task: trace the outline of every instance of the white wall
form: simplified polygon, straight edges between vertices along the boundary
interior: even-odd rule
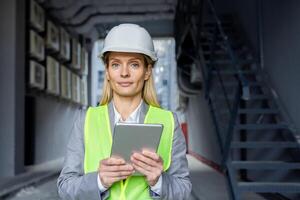
[[[300,29],[300,14],[299,10],[300,6],[300,2],[296,0],[288,0],[283,2],[280,0],[263,0],[262,3],[262,40],[264,60],[263,64],[271,80],[271,85],[277,93],[284,107],[290,116],[298,131],[299,134],[300,130],[300,105],[299,103],[300,95],[299,91],[300,87],[300,55],[299,57],[300,45],[299,35]],[[260,46],[258,38],[258,5],[259,1],[245,1],[233,0],[232,12],[237,13],[240,22],[241,22],[253,49],[258,56],[260,51]]]
[[[203,93],[201,95],[190,97],[187,109],[187,118],[189,141],[189,149],[207,159],[216,163],[220,164],[221,160],[219,145],[217,139],[217,135],[214,128],[211,115],[207,101],[205,99]]]

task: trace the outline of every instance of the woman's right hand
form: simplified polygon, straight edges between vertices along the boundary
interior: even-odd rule
[[[111,157],[100,161],[99,166],[98,172],[100,180],[103,186],[107,188],[111,187],[111,185],[115,182],[125,179],[134,173],[134,169],[131,165],[126,163],[124,159],[115,157]]]

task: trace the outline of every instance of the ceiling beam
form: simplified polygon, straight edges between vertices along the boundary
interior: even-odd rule
[[[92,29],[96,27],[97,24],[112,23],[135,23],[147,21],[166,20],[174,20],[174,14],[172,13],[167,13],[169,14],[163,13],[158,13],[154,14],[148,14],[128,15],[108,15],[102,16],[104,15],[98,15],[91,18],[85,23],[80,25],[67,25],[68,27],[73,29],[78,33],[84,34]]]
[[[97,1],[89,0],[71,0],[67,1],[67,2],[59,0],[51,0],[49,3],[48,7],[50,8],[50,12],[55,15],[61,17],[59,18],[66,19],[71,18],[82,11],[82,10],[93,7],[96,8],[116,6],[146,6],[157,5],[155,6],[164,5],[168,5],[175,6],[176,4],[176,0],[174,0],[174,3],[166,2],[166,0],[140,0],[136,1],[120,0],[102,1],[96,0]],[[56,8],[66,8],[64,9],[54,9]],[[70,1],[73,3],[70,6]]]
[[[75,25],[76,24],[81,24],[86,22],[91,16],[104,15],[124,15],[122,14],[128,15],[133,14],[131,15],[144,14],[152,14],[171,13],[175,13],[175,8],[171,6],[167,5],[163,5],[159,6],[121,6],[115,7],[115,6],[96,8],[94,7],[90,9],[86,9],[85,12],[82,12],[78,15],[68,19],[62,20],[63,23]]]

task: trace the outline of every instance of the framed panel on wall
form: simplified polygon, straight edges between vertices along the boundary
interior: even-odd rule
[[[80,80],[79,76],[73,73],[72,74],[72,100],[77,103],[80,103]]]
[[[49,20],[47,22],[47,31],[46,46],[47,48],[52,50],[56,52],[60,51],[59,50],[59,31],[58,27],[54,25],[54,23]]]
[[[39,60],[40,61],[44,60],[45,56],[44,43],[44,39],[35,32],[36,31],[30,30],[30,56]]]
[[[50,56],[47,56],[47,92],[54,95],[59,95],[60,90],[59,87],[60,87],[59,82],[59,74],[60,70],[59,69],[59,64],[55,59]]]
[[[42,90],[45,88],[45,67],[40,64],[32,60],[30,62],[30,74],[29,83],[30,87],[35,88]]]
[[[79,70],[81,69],[80,65],[81,67],[81,46],[77,39],[76,38],[72,38],[72,68],[77,69],[75,70]]]
[[[60,27],[60,57],[66,61],[70,61],[71,57],[71,51],[70,47],[71,49],[70,40],[70,35],[66,32],[64,28]]]
[[[80,98],[81,98],[80,100],[81,104],[86,106],[88,104],[87,91],[87,77],[85,76],[83,76],[81,80],[81,86],[80,84],[81,90],[80,88],[81,93]]]
[[[72,95],[71,97],[71,74],[70,70],[65,67],[67,66],[61,65],[61,96],[66,99],[71,99]]]
[[[44,10],[39,4],[34,1],[36,0],[31,0],[30,3],[30,25],[40,32],[43,32],[45,29],[45,14]]]
[[[81,51],[81,71],[83,75],[87,75],[88,73],[88,53],[86,49],[84,48],[82,48]]]

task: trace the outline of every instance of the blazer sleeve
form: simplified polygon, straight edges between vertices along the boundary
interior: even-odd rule
[[[95,172],[84,174],[83,164],[84,162],[84,125],[86,110],[81,110],[77,116],[71,132],[69,141],[67,146],[67,150],[64,161],[64,165],[62,170],[57,181],[58,193],[61,198],[67,200],[87,200],[85,199],[94,200],[102,200],[101,195],[97,184],[97,180],[98,172]]]
[[[189,199],[192,187],[189,175],[189,171],[188,164],[186,156],[186,143],[180,126],[176,115],[174,112],[174,118],[175,124],[172,149],[172,157],[171,164],[168,170],[162,174],[162,190],[161,199],[173,200],[175,199],[180,200]]]

